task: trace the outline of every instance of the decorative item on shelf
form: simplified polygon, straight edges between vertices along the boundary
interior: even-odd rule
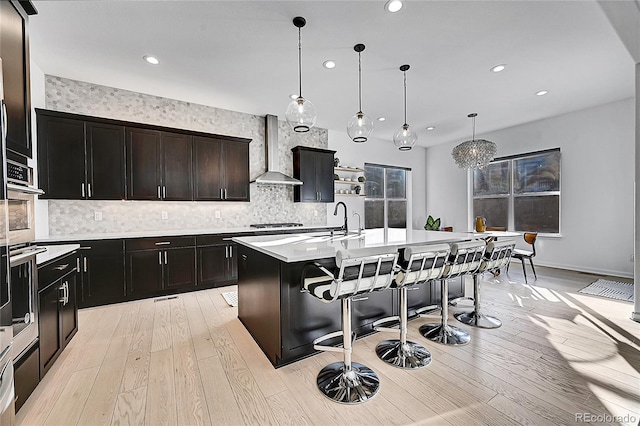
[[[484,217],[478,216],[476,217],[475,226],[476,232],[480,232],[481,233],[486,231],[486,220]]]
[[[417,140],[417,134],[411,130],[409,125],[407,124],[406,111],[407,110],[406,105],[406,71],[410,69],[410,65],[402,65],[399,69],[403,72],[404,78],[404,123],[400,129],[393,135],[393,140],[395,145],[399,150],[403,151],[407,151],[412,149],[415,144]]]
[[[358,182],[364,183],[366,179],[364,176],[360,176],[357,178]]]
[[[297,98],[291,102],[287,108],[285,115],[287,121],[294,131],[299,133],[308,132],[314,125],[317,117],[315,108],[311,102],[303,98],[302,93],[301,70],[301,28],[306,25],[306,20],[302,17],[294,17],[293,22],[294,26],[298,28],[298,60],[299,82],[299,93]]]
[[[334,180],[340,180],[340,178],[338,174],[334,174]]]
[[[356,44],[354,47],[354,51],[358,52],[358,97],[359,95],[358,111],[349,121],[347,125],[347,133],[353,142],[360,143],[366,142],[372,131],[374,125],[372,120],[366,115],[362,111],[361,74],[361,52],[365,50],[365,44]]]
[[[493,159],[497,152],[497,147],[495,143],[484,139],[475,140],[475,119],[478,113],[472,113],[467,116],[473,120],[472,140],[463,142],[452,149],[452,156],[459,168],[468,169],[479,169],[488,165]]]
[[[355,193],[359,195],[361,191],[361,186],[357,185],[354,187]]]
[[[435,219],[430,215],[429,215],[426,222],[424,226],[424,229],[430,231],[437,231],[440,229],[441,219],[439,218]]]
[[[334,160],[334,167],[339,167],[340,163],[340,159],[337,157],[335,157]]]

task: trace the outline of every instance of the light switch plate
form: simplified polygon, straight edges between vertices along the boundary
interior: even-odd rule
[[[219,211],[215,211],[214,216],[216,219],[220,219],[221,217],[221,212]]]
[[[161,215],[162,220],[168,220],[168,213],[167,211],[163,211],[162,210]]]
[[[95,211],[94,214],[94,220],[97,221],[102,221],[103,217],[102,216],[102,212],[100,211]]]

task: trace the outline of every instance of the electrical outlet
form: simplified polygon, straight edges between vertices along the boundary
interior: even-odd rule
[[[163,212],[162,210],[161,215],[162,220],[168,220],[168,212],[164,211]]]
[[[94,220],[97,221],[102,221],[103,218],[102,213],[101,211],[95,211],[94,214]]]
[[[214,212],[214,216],[216,219],[220,219],[221,217],[221,213],[220,211],[216,211]]]
[[[318,217],[318,212],[319,211],[315,210],[313,212],[314,217]]]

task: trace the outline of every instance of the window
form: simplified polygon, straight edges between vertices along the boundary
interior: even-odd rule
[[[559,149],[544,151],[497,159],[484,168],[474,170],[473,179],[473,215],[486,218],[486,226],[504,227],[518,231],[535,231],[541,233],[560,234],[560,174],[561,154]]]
[[[365,164],[365,227],[369,229],[382,228],[406,229],[407,225],[407,173],[408,169],[381,165]]]

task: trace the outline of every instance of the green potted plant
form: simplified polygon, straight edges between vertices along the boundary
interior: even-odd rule
[[[440,229],[440,226],[441,222],[440,218],[435,219],[430,215],[429,215],[423,229],[427,230],[436,231]]]
[[[365,177],[363,176],[359,176],[357,180],[358,180],[358,182],[364,183],[365,181]]]

